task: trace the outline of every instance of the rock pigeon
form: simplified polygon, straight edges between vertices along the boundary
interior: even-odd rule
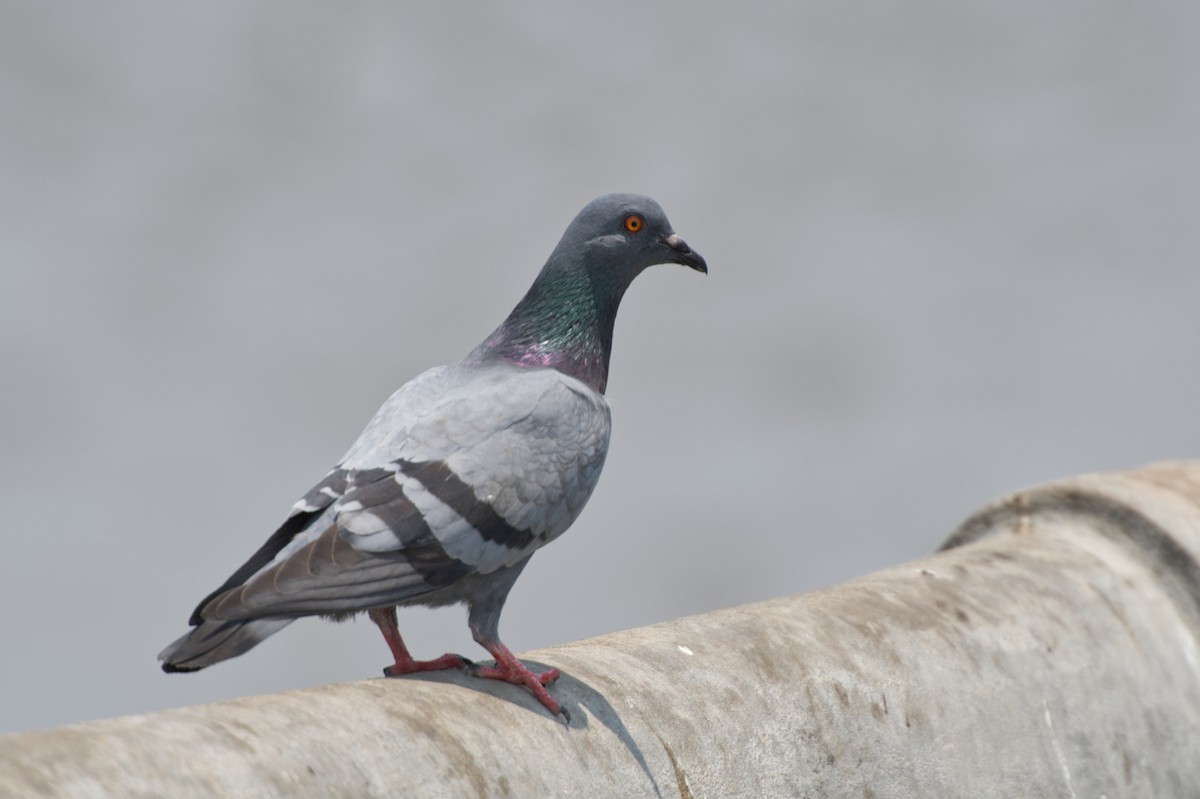
[[[590,202],[572,221],[532,285],[504,322],[460,362],[427,370],[404,385],[383,404],[337,466],[298,501],[280,527],[232,576],[200,602],[190,618],[191,630],[158,654],[165,672],[191,672],[244,653],[297,618],[314,614],[340,620],[365,611],[380,629],[395,661],[384,675],[466,667],[476,675],[525,686],[553,714],[568,715],[544,687],[559,676],[558,670],[531,671],[499,640],[498,623],[507,594],[535,551],[563,533],[577,518],[597,483],[610,440],[610,412],[605,395],[615,316],[624,291],[645,267],[670,261],[707,273],[706,261],[675,234],[661,207],[647,196],[613,193]],[[454,653],[418,662],[409,653],[397,628],[396,606],[438,606],[465,603],[472,637],[494,657],[496,666],[481,667]]]

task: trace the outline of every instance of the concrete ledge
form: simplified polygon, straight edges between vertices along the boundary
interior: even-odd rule
[[[453,673],[395,680],[376,679],[0,737],[0,796],[204,796],[375,797],[550,796],[1073,797],[1181,797],[1200,793],[1200,463],[1180,461],[1117,474],[1087,476],[1015,494],[974,515],[937,555],[824,590],[664,623],[526,654],[527,659],[564,670],[553,692],[573,714],[570,729],[553,719],[522,690]]]

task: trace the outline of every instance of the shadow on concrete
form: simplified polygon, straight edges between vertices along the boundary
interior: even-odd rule
[[[593,718],[618,739],[635,760],[652,785],[656,796],[662,797],[661,791],[640,748],[614,708],[604,695],[590,685],[557,667],[561,671],[561,677],[549,686],[550,693],[570,715],[569,729],[588,729]],[[389,679],[412,679],[456,685],[503,700],[544,718],[547,723],[562,724],[562,720],[555,718],[523,687],[496,680],[476,678],[463,669],[434,672],[420,672]],[[550,664],[522,659],[523,663],[536,671],[551,668]],[[480,665],[491,665],[490,661]]]

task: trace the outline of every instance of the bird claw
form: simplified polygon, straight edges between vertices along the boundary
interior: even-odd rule
[[[496,666],[486,666],[472,663],[467,669],[473,676],[485,679],[494,679],[527,688],[544,707],[554,715],[562,717],[565,724],[570,725],[570,713],[550,696],[545,686],[559,678],[561,674],[558,669],[551,668],[541,672],[533,671],[513,657],[511,662],[504,660],[499,660]]]
[[[547,685],[557,680],[562,675],[558,669],[551,668],[541,672],[537,672],[521,666],[520,669],[495,666],[486,666],[470,662],[467,666],[469,672],[474,676],[485,679],[494,679],[517,685],[528,685],[531,678],[543,686]]]
[[[397,677],[412,673],[460,668],[471,668],[474,663],[459,655],[451,653],[447,653],[436,659],[423,661],[410,660],[406,662],[398,662],[383,669],[384,677]]]

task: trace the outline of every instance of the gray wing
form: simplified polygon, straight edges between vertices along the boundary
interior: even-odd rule
[[[306,523],[266,558],[253,559],[240,570],[242,581],[219,588],[198,610],[198,617],[228,620],[350,611],[416,601],[474,574],[487,574],[519,562],[564,531],[578,515],[595,485],[607,451],[610,424],[608,407],[602,396],[575,380],[550,369],[525,369],[504,365],[469,373],[470,380],[455,382],[443,373],[435,402],[417,403],[398,392],[379,412],[339,467],[299,503],[289,521],[307,513]]]

